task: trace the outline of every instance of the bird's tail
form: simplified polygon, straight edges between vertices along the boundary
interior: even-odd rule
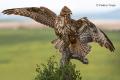
[[[62,52],[64,44],[64,42],[58,38],[54,40],[50,43],[54,44],[55,48],[59,50],[61,52]]]

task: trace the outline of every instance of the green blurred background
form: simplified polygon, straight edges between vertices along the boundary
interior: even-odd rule
[[[43,28],[39,29],[0,29],[0,80],[32,80],[34,79],[36,74],[38,74],[35,72],[36,66],[36,64],[46,63],[50,56],[54,55],[56,56],[56,60],[59,61],[61,55],[59,53],[50,42],[51,41],[55,38],[54,32],[52,29],[46,28]],[[116,49],[114,53],[112,53],[108,50],[99,46],[98,44],[94,43],[92,43],[92,50],[88,56],[87,56],[90,62],[88,65],[85,65],[80,62],[76,60],[72,60],[72,62],[76,64],[78,70],[79,69],[81,72],[81,74],[83,78],[82,80],[120,80],[120,38],[120,31],[105,31],[105,32],[111,40],[115,46]]]

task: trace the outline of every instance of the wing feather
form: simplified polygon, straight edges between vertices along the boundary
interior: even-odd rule
[[[54,12],[47,8],[43,7],[38,8],[36,7],[30,7],[26,8],[16,8],[4,10],[2,13],[9,15],[11,14],[23,16],[32,18],[33,19],[38,22],[51,27],[54,27],[54,22],[56,21],[54,21],[56,17],[56,14]]]
[[[98,28],[91,22],[86,18],[81,18],[83,19],[79,19],[78,22],[80,21],[83,23],[79,26],[81,26],[79,30],[79,33],[81,42],[86,43],[92,42],[96,42],[101,46],[103,46],[110,50],[112,53],[115,49],[115,48],[113,44],[107,36],[102,30]]]

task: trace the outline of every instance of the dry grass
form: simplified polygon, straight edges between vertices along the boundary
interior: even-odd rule
[[[30,22],[31,21],[27,22],[0,22],[0,29],[16,29],[23,28],[27,29],[25,28],[30,29],[35,29],[33,28],[37,29],[42,27],[46,27],[46,26],[41,24],[34,21]],[[102,28],[100,29],[111,30],[120,30],[120,20],[104,20],[106,21],[102,20],[91,20],[93,23],[97,25],[97,27]]]

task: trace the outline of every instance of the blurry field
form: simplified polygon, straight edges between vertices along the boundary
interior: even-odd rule
[[[20,29],[18,30],[0,30],[0,80],[33,80],[36,74],[35,70],[36,66],[36,64],[45,63],[46,63],[49,57],[53,55],[57,56],[57,60],[59,60],[60,56],[61,56],[57,50],[56,51],[50,41],[52,41],[55,37],[53,30],[49,29],[38,29],[30,30]],[[72,62],[76,64],[77,68],[81,70],[81,74],[83,78],[82,80],[120,80],[120,32],[118,31],[116,32],[106,32],[107,34],[114,44],[116,49],[115,53],[112,53],[106,49],[101,47],[94,43],[93,44],[92,52],[87,56],[90,62],[88,65],[84,65],[79,62],[80,61],[72,60]]]

